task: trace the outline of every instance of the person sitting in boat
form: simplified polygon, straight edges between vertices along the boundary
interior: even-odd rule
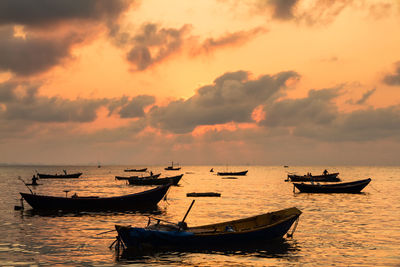
[[[32,181],[32,185],[38,185],[37,180],[39,179],[34,175],[33,174]]]
[[[329,172],[325,169],[323,172],[323,176],[324,174],[326,176],[328,173]]]
[[[74,198],[78,198],[78,197],[77,193],[75,193],[70,197]]]

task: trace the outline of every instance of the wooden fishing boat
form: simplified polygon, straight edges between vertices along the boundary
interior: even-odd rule
[[[146,172],[147,170],[147,168],[144,168],[140,169],[125,169],[124,172]]]
[[[115,176],[115,179],[120,180],[126,180],[139,178],[142,179],[155,179],[157,178],[162,174],[160,173],[156,174],[155,174],[147,176]]]
[[[315,175],[310,175],[308,174],[304,175],[288,174],[288,178],[287,181],[298,182],[306,182],[310,181],[319,182],[339,182],[342,180],[336,176],[340,175],[338,174],[340,173],[327,173],[329,174]]]
[[[343,183],[327,184],[323,184],[315,183],[311,184],[299,183],[293,183],[294,187],[298,189],[300,192],[309,193],[358,193],[370,183],[371,179],[372,178],[350,182]]]
[[[63,174],[49,174],[37,173],[37,174],[40,179],[44,179],[63,178],[79,178],[82,174],[81,172],[68,174],[66,172]]]
[[[281,239],[289,230],[295,221],[299,218],[301,211],[294,207],[287,209],[263,214],[247,218],[219,223],[194,227],[188,227],[183,222],[177,225],[172,223],[167,224],[159,223],[164,220],[158,219],[156,224],[150,224],[150,217],[148,226],[144,228],[116,225],[116,230],[118,234],[117,238],[128,251],[140,254],[148,251],[167,250],[181,250],[225,248],[237,245],[242,247],[251,246],[255,244],[266,244]]]
[[[232,172],[217,172],[217,175],[222,176],[245,176],[247,174],[248,170],[244,170],[246,171]]]
[[[33,209],[42,210],[46,210],[87,211],[106,211],[129,210],[138,210],[153,207],[155,207],[159,201],[163,199],[171,185],[165,185],[145,191],[128,195],[109,197],[87,196],[83,197],[77,196],[67,197],[61,197],[40,195],[34,194],[20,193],[23,198]]]
[[[167,184],[178,185],[178,184],[181,179],[183,175],[184,174],[179,174],[181,175],[167,177],[159,178],[142,178],[140,177],[128,179],[128,181],[130,185],[165,185]]]
[[[174,163],[172,161],[171,165],[163,169],[168,170],[179,170],[182,168],[180,167],[174,167]]]

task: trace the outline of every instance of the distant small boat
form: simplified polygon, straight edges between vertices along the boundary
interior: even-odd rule
[[[115,176],[115,179],[120,180],[126,180],[139,178],[142,179],[148,179],[157,178],[162,174],[160,173],[156,174],[154,174],[147,176]]]
[[[81,172],[77,173],[75,173],[67,174],[65,170],[64,173],[65,174],[49,174],[37,173],[38,177],[42,179],[59,178],[79,178],[82,174]]]
[[[327,173],[329,174],[316,175],[312,175],[308,174],[304,175],[288,174],[288,181],[297,182],[306,182],[310,181],[327,182],[339,182],[342,180],[336,176],[340,175],[338,174],[340,173]]]
[[[167,177],[159,178],[142,178],[138,177],[136,178],[132,178],[128,179],[129,184],[132,185],[164,185],[169,184],[174,185],[178,185],[178,184],[181,179],[183,175],[184,174],[179,174],[181,175]]]
[[[245,176],[247,174],[248,170],[244,170],[246,171],[232,172],[217,172],[217,175],[222,176]]]
[[[61,197],[51,196],[32,194],[20,193],[23,198],[33,209],[44,210],[50,210],[83,211],[102,210],[100,211],[129,210],[138,210],[144,208],[156,206],[158,202],[162,200],[168,191],[170,185],[162,186],[145,191],[133,194],[113,197],[100,197],[96,196],[80,197],[76,196],[68,197]]]
[[[294,207],[288,209],[262,214],[251,217],[235,220],[212,224],[193,227],[189,227],[182,223],[177,224],[169,223],[161,223],[163,220],[158,219],[156,224],[150,224],[150,217],[148,226],[144,228],[116,225],[115,227],[118,234],[117,240],[121,241],[126,252],[134,254],[142,254],[153,253],[154,251],[199,250],[205,249],[205,250],[236,247],[244,248],[255,245],[262,246],[280,239],[286,234],[299,217],[302,212],[298,209]]]
[[[293,183],[294,187],[298,189],[300,192],[309,193],[358,193],[370,183],[371,179],[372,178],[350,182],[343,183],[327,184],[317,184]]]
[[[147,168],[144,168],[140,169],[125,169],[124,172],[146,172],[147,170]]]
[[[197,192],[193,192],[191,193],[187,193],[186,196],[189,197],[220,197],[221,195],[220,193],[212,192],[201,192],[195,193]]]
[[[174,163],[172,162],[173,163],[169,166],[163,169],[168,170],[179,170],[182,168],[180,167],[174,167]]]

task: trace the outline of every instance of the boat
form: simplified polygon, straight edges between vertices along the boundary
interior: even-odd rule
[[[325,184],[313,183],[309,184],[303,183],[293,183],[294,187],[298,189],[300,192],[309,193],[358,193],[370,183],[371,179],[372,178],[350,182],[330,184]]]
[[[179,170],[182,168],[180,167],[174,167],[174,163],[172,161],[171,165],[163,169],[168,170]]]
[[[138,176],[115,176],[115,179],[120,180],[126,180],[139,178],[142,179],[155,179],[157,178],[162,174],[160,173],[156,174],[154,174],[147,176],[140,176],[142,177]]]
[[[68,174],[64,169],[64,174],[49,174],[37,173],[38,177],[41,179],[59,178],[79,178],[82,174],[82,172]]]
[[[217,175],[222,176],[245,176],[247,174],[248,170],[244,170],[246,171],[232,172],[217,172]]]
[[[340,175],[338,174],[340,173],[326,173],[328,174],[316,175],[306,174],[304,175],[288,174],[288,177],[286,181],[299,182],[306,182],[310,181],[319,182],[339,182],[342,180],[336,176]]]
[[[146,172],[147,170],[147,168],[144,168],[140,169],[125,169],[124,172]]]
[[[220,193],[214,192],[194,192],[190,193],[187,193],[186,196],[189,197],[220,197],[221,195]]]
[[[158,202],[162,200],[167,193],[170,185],[166,185],[158,187],[149,190],[137,193],[126,195],[110,197],[88,196],[76,196],[76,194],[71,197],[62,197],[41,195],[30,193],[20,193],[22,197],[33,209],[42,210],[47,210],[80,211],[107,211],[130,210],[138,210],[157,206]],[[66,189],[66,194],[69,192]]]
[[[184,174],[179,174],[181,175],[167,177],[159,178],[142,178],[140,177],[127,179],[130,185],[165,185],[167,184],[178,185],[178,184],[181,179],[183,175]]]
[[[280,240],[288,232],[291,227],[299,218],[301,211],[294,207],[273,212],[258,215],[246,218],[219,223],[192,227],[188,227],[183,221],[177,224],[172,223],[157,219],[155,224],[149,224],[153,218],[149,217],[148,226],[143,228],[117,225],[115,227],[118,234],[117,241],[121,242],[124,249],[132,253],[143,254],[160,250],[160,251],[199,250],[205,249],[206,250],[233,247],[236,245],[242,247],[253,246],[258,243],[260,246]]]

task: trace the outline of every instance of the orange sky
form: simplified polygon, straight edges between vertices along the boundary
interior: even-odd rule
[[[262,164],[399,164],[390,153],[383,157],[367,157],[368,152],[376,152],[386,147],[395,153],[399,147],[400,119],[400,26],[400,6],[398,1],[311,1],[223,0],[191,2],[185,1],[98,1],[86,0],[79,3],[61,2],[63,13],[43,0],[32,4],[31,13],[24,14],[25,8],[12,1],[0,3],[0,46],[4,52],[0,59],[0,136],[1,162],[24,163],[64,163],[79,164],[99,162],[114,164],[163,164],[173,159],[191,164],[245,163]],[[336,158],[321,160],[322,147],[331,149]],[[299,151],[311,146],[307,160],[289,150]],[[355,146],[359,152],[359,157],[346,157]],[[230,153],[239,149],[247,158]],[[151,150],[153,157],[141,156]],[[78,150],[80,156],[71,156]],[[39,155],[32,152],[42,150]]]

